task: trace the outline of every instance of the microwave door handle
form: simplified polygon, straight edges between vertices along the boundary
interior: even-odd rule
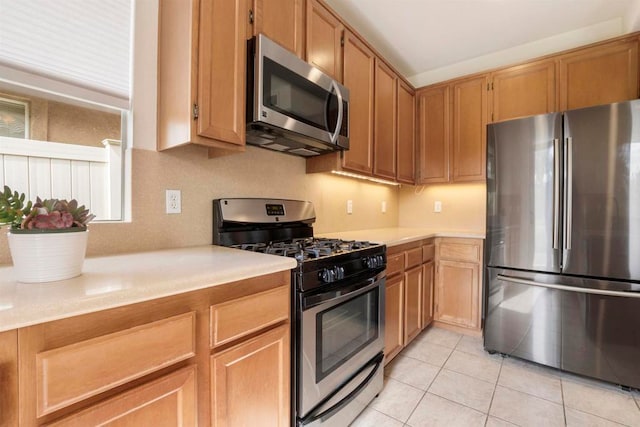
[[[337,99],[338,103],[338,114],[335,132],[331,136],[331,143],[335,143],[339,135],[341,129],[343,116],[343,97],[340,89],[337,83],[333,80],[331,81],[332,91],[336,92]]]

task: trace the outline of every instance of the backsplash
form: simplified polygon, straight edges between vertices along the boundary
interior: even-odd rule
[[[415,227],[442,230],[481,233],[485,233],[486,223],[486,183],[468,183],[466,184],[449,184],[412,187],[408,186],[401,188],[399,198],[399,227]],[[438,213],[434,212],[434,201],[441,201],[442,211]]]
[[[186,146],[160,153],[141,149],[132,149],[132,188],[133,198],[131,223],[91,223],[87,256],[93,256],[210,244],[212,240],[212,199],[223,197],[268,197],[310,200],[315,204],[317,219],[313,230],[318,233],[398,226],[398,188],[323,174],[305,174],[305,159],[250,147],[243,153],[208,159],[206,147]],[[179,189],[182,193],[182,214],[165,215],[165,189]],[[4,226],[0,240],[0,264],[11,264]],[[346,215],[346,200],[353,200],[353,214]],[[387,213],[381,213],[381,201],[387,201]]]

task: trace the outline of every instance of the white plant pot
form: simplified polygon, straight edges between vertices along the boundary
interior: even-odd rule
[[[38,283],[68,279],[81,274],[87,245],[88,231],[86,229],[77,231],[47,232],[41,232],[29,233],[8,231],[8,241],[17,281],[28,283]]]

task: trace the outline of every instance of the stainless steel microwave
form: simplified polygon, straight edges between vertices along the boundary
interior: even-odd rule
[[[269,149],[295,155],[308,157],[349,148],[349,93],[348,89],[327,75],[260,33],[248,42],[247,79],[247,143]]]

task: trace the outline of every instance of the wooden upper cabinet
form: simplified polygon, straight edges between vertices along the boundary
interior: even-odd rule
[[[486,173],[486,135],[487,113],[487,75],[457,81],[452,84],[453,104],[452,150],[453,168],[452,178],[453,182],[474,181],[484,180]]]
[[[342,34],[344,28],[339,18],[332,13],[322,4],[316,0],[307,0],[307,15],[306,40],[307,62],[318,68],[338,81],[342,81]]]
[[[415,97],[414,89],[398,78],[397,98],[398,96],[397,115],[397,181],[411,184],[415,183]]]
[[[418,184],[444,183],[449,181],[450,132],[450,116],[451,110],[449,85],[441,85],[428,88],[417,93],[418,101],[418,119],[419,135],[418,140],[419,168]]]
[[[304,19],[303,0],[253,0],[253,8],[250,13],[253,18],[253,36],[262,33],[279,44],[293,52],[298,56],[303,58],[304,43],[303,44],[304,32]]]
[[[396,139],[397,119],[396,115],[397,111],[397,76],[387,65],[376,57],[375,74],[375,82],[374,97],[375,101],[374,140],[374,165],[373,174],[379,177],[394,180],[396,177],[396,158],[397,154]]]
[[[246,137],[245,120],[246,40],[247,10],[245,0],[201,0],[198,66],[198,134],[202,136],[244,146]]]
[[[158,76],[158,150],[163,150],[190,143],[194,143],[211,147],[238,150],[245,149],[245,127],[246,43],[248,16],[247,0],[201,0],[186,3],[180,0],[160,0],[159,7]]]
[[[548,113],[556,111],[556,93],[555,60],[546,60],[517,66],[498,71],[491,74],[491,88],[490,92],[491,116],[490,122],[494,122],[532,115]]]
[[[559,65],[560,110],[567,110],[634,99],[638,97],[638,39],[608,43],[588,48],[560,56],[558,63]]]
[[[345,31],[344,40],[344,56],[343,60],[344,72],[344,84],[349,90],[350,94],[349,115],[350,150],[344,152],[343,168],[356,172],[371,174],[373,170],[373,132],[374,98],[374,77],[375,55],[363,42],[349,31]]]

